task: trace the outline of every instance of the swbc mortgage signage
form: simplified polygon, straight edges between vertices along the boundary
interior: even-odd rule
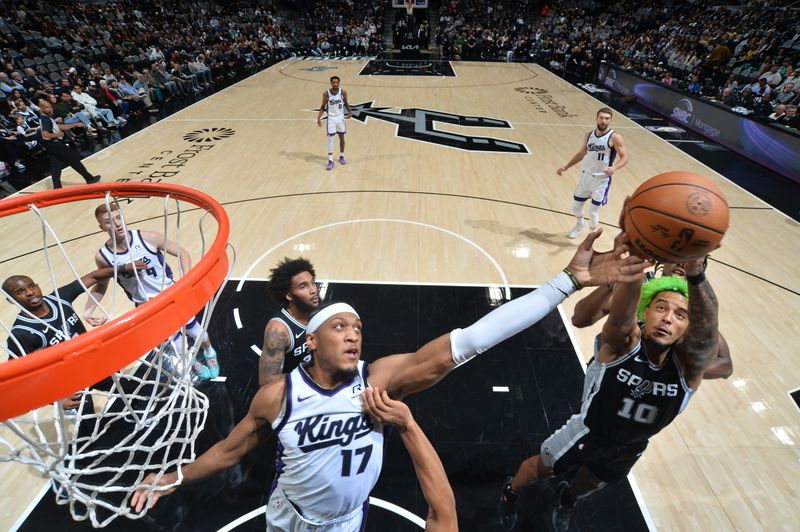
[[[757,122],[718,106],[694,98],[611,65],[602,64],[598,74],[598,83],[624,96],[635,96],[637,102],[687,127],[712,140],[737,152],[793,180],[800,182],[800,137],[773,126]]]

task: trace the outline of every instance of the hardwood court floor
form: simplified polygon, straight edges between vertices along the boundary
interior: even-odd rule
[[[279,258],[302,254],[311,258],[321,279],[421,283],[538,284],[565,266],[577,244],[564,236],[574,222],[569,210],[578,168],[559,178],[554,172],[578,150],[582,136],[592,128],[599,102],[538,66],[518,64],[454,63],[455,77],[358,76],[363,61],[285,61],[212,96],[87,159],[87,167],[109,179],[161,179],[206,190],[226,206],[232,222],[231,242],[239,254],[234,276],[262,278]],[[731,347],[735,368],[731,379],[704,383],[685,413],[654,439],[633,474],[656,528],[667,530],[791,529],[799,521],[800,415],[787,392],[800,386],[800,324],[800,275],[795,263],[800,237],[798,224],[619,114],[611,126],[623,135],[632,160],[614,177],[609,204],[601,212],[606,230],[600,247],[610,247],[621,202],[643,180],[662,171],[681,169],[707,175],[723,189],[732,208],[731,226],[722,248],[714,253],[708,274],[720,300],[720,326]],[[312,120],[330,75],[339,75],[352,105],[361,104],[357,119],[347,121],[347,165],[325,172],[325,137]],[[39,223],[18,217],[0,221],[3,276],[22,271],[42,280],[47,277],[40,252],[18,256],[41,247]],[[92,269],[92,255],[102,242],[88,204],[53,208],[49,218],[61,232],[80,272]],[[433,111],[509,121],[510,128],[483,121],[476,128],[450,123],[440,113],[434,126],[457,143],[458,135],[475,135],[526,146],[529,154],[468,151],[419,140]],[[41,475],[18,465],[0,465],[0,527],[12,525],[42,484]],[[597,327],[573,332],[581,352],[588,358]],[[158,210],[136,202],[126,212],[130,220],[141,220]],[[0,317],[9,324],[15,311],[5,304]],[[64,173],[65,184],[82,182],[71,170]],[[578,295],[563,304],[569,317]],[[184,242],[196,254],[200,244],[191,238]]]

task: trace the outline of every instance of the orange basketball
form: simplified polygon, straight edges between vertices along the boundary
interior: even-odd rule
[[[672,171],[657,175],[641,184],[630,198],[624,212],[624,228],[630,239],[632,252],[642,257],[652,258],[661,262],[680,263],[705,256],[718,247],[729,225],[729,208],[723,193],[717,185],[702,176],[682,171]]]

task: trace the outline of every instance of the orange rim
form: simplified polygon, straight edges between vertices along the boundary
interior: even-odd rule
[[[191,188],[163,183],[113,183],[89,185],[48,191],[0,201],[0,218],[28,210],[31,204],[39,208],[90,199],[104,198],[107,192],[113,197],[165,197],[185,201],[210,212],[218,222],[217,236],[205,255],[192,269],[157,297],[105,324],[70,340],[0,364],[0,420],[4,421],[66,397],[75,392],[102,380],[135,360],[176,332],[208,302],[221,285],[228,271],[227,246],[229,231],[229,220],[222,206],[209,195]]]

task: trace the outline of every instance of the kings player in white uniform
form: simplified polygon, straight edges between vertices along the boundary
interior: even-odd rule
[[[585,202],[590,199],[589,213],[590,231],[594,231],[599,226],[599,208],[606,204],[611,183],[612,174],[627,165],[628,159],[622,136],[609,128],[613,113],[611,109],[603,107],[596,114],[596,129],[589,133],[580,149],[567,164],[556,171],[559,176],[576,163],[583,159],[583,168],[579,182],[574,192],[572,210],[577,219],[575,227],[568,233],[569,238],[576,238],[585,226],[583,211]]]
[[[325,91],[322,96],[322,101],[317,118],[317,126],[322,127],[321,119],[323,112],[327,111],[327,141],[328,157],[327,170],[332,170],[335,166],[333,158],[333,137],[338,134],[339,138],[340,151],[339,164],[344,166],[346,162],[344,155],[345,147],[345,136],[346,130],[345,119],[352,116],[350,107],[347,98],[347,92],[340,88],[340,79],[337,75],[330,78],[331,88]]]
[[[178,472],[148,476],[130,499],[137,513],[173,490],[178,485],[202,480],[236,464],[249,451],[274,432],[279,440],[279,466],[266,510],[267,531],[355,532],[362,530],[368,497],[378,478],[382,464],[383,426],[362,411],[362,394],[367,387],[384,390],[393,398],[398,400],[432,386],[458,366],[539,321],[579,287],[608,284],[618,278],[620,261],[628,247],[622,245],[611,253],[596,254],[591,245],[603,231],[597,231],[586,238],[567,267],[535,291],[501,306],[468,327],[455,330],[428,343],[413,353],[385,356],[368,365],[360,360],[362,341],[362,322],[356,310],[342,302],[320,307],[311,317],[306,330],[308,347],[312,354],[311,362],[298,367],[283,378],[271,380],[259,389],[252,402],[248,413],[226,438]],[[464,410],[469,408],[469,397],[464,397]]]
[[[117,265],[119,269],[116,280],[136,306],[143,304],[174,284],[173,273],[162,252],[178,257],[184,272],[191,269],[191,258],[186,250],[166,238],[164,234],[152,231],[125,231],[122,215],[117,205],[112,203],[110,207],[105,204],[99,205],[95,210],[95,216],[101,229],[109,235],[109,240],[100,248],[95,256],[95,261],[99,268]],[[186,325],[186,333],[196,341],[201,342],[205,363],[194,361],[192,368],[197,377],[204,381],[219,376],[219,367],[215,350],[211,345],[210,340],[196,319],[192,318]],[[107,320],[104,316],[94,316],[97,303],[89,297],[83,315],[84,319],[93,326],[99,326]],[[123,272],[121,267],[133,261],[140,261],[146,264],[147,268],[134,274]],[[108,281],[96,283],[90,292],[98,302],[102,299],[107,289]],[[172,344],[180,351],[183,347],[183,340],[178,332]]]

